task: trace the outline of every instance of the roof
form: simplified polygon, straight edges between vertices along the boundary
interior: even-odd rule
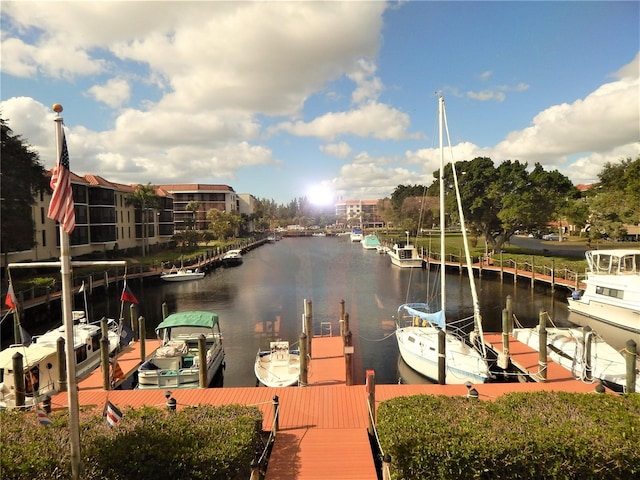
[[[13,356],[17,353],[23,354],[23,364],[25,367],[36,364],[48,356],[56,353],[56,348],[48,345],[38,345],[36,342],[27,347],[20,345],[7,347],[0,352],[0,368],[12,370],[13,368]]]
[[[160,184],[159,187],[171,193],[184,192],[214,191],[218,191],[235,192],[233,188],[227,185],[215,184]]]
[[[156,331],[167,328],[188,326],[195,327],[213,328],[219,321],[218,315],[212,312],[196,311],[186,311],[184,312],[178,312],[168,316],[156,327]]]

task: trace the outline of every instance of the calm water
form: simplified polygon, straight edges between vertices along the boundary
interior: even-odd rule
[[[321,322],[330,322],[335,335],[339,332],[340,301],[344,299],[356,351],[354,381],[362,385],[367,368],[375,370],[377,383],[397,383],[400,377],[406,383],[427,382],[423,378],[411,371],[400,359],[394,334],[394,317],[399,304],[409,301],[424,301],[428,291],[439,290],[433,273],[418,269],[400,269],[391,265],[389,257],[362,248],[359,243],[350,243],[347,237],[313,237],[309,238],[286,238],[274,244],[267,244],[247,253],[242,266],[217,270],[198,281],[179,283],[129,281],[131,288],[140,301],[138,314],[146,317],[148,338],[154,336],[153,328],[161,321],[162,304],[166,302],[169,313],[184,310],[204,310],[216,312],[220,318],[226,356],[224,386],[255,386],[253,363],[257,349],[268,347],[269,340],[277,338],[297,343],[300,334],[305,298],[312,301],[315,333],[319,333]],[[507,295],[512,295],[515,314],[524,326],[536,325],[540,310],[547,310],[558,326],[568,326],[569,314],[565,298],[569,292],[560,288],[553,297],[549,288],[529,288],[529,282],[521,281],[516,287],[510,277],[503,284],[497,279],[476,279],[485,331],[500,331],[502,311]],[[466,275],[452,273],[447,276],[447,310],[449,318],[460,318],[472,315],[470,291]],[[119,290],[112,286],[105,300],[93,299],[90,314],[92,318],[119,316]],[[624,345],[625,337],[618,340]]]

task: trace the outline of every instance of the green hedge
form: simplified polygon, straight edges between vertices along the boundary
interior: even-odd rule
[[[377,427],[383,452],[392,456],[391,471],[394,479],[551,479],[617,479],[640,478],[640,395],[578,394],[541,392],[508,394],[491,401],[481,401],[466,398],[423,395],[397,398],[380,403],[377,415]]]
[[[262,415],[258,408],[234,405],[218,407],[206,406],[189,407],[173,412],[152,407],[137,409],[124,409],[122,421],[114,428],[108,428],[102,415],[82,413],[80,428],[82,467],[82,479],[136,480],[145,479],[249,479],[251,471],[251,461],[262,448]],[[0,479],[33,480],[65,479],[71,477],[68,417],[66,413],[51,414],[53,425],[46,427],[39,425],[35,412],[2,411],[0,415],[1,432],[0,441],[1,460]]]

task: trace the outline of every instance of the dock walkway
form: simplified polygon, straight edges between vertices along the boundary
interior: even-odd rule
[[[266,474],[266,480],[362,479],[373,480],[377,477],[367,431],[369,420],[366,385],[347,386],[342,337],[313,337],[308,387],[279,388],[257,387],[193,389],[172,390],[171,396],[176,399],[178,408],[202,404],[220,405],[233,404],[255,405],[263,414],[263,429],[269,431],[273,427],[275,406],[274,397],[278,400],[279,426]],[[119,407],[166,406],[165,390],[102,390],[102,372],[98,369],[89,377],[79,383],[79,401],[82,406],[102,409],[107,399]],[[489,383],[475,386],[481,399],[490,400],[508,392],[549,390],[585,393],[594,391],[594,385],[574,380],[570,373],[549,361],[548,381],[544,383]],[[456,396],[466,396],[467,388],[463,385],[375,385],[376,403],[400,396],[422,394]],[[538,353],[511,338],[510,349],[513,360],[535,372],[537,368]],[[141,360],[137,341],[118,356],[117,361],[125,373],[133,372]],[[54,411],[67,406],[67,394],[63,392],[51,398]],[[501,334],[486,334],[487,341],[497,347],[501,346]],[[157,345],[146,340],[146,351],[150,354]]]

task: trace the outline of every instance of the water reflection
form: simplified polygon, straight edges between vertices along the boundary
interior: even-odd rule
[[[354,360],[354,381],[363,385],[367,368],[375,370],[377,383],[397,383],[400,376],[405,381],[424,381],[402,367],[394,334],[396,310],[399,304],[409,301],[422,301],[439,293],[435,272],[417,269],[400,269],[391,265],[388,257],[348,241],[348,237],[314,237],[284,239],[274,244],[267,244],[244,255],[244,265],[227,269],[221,268],[201,280],[183,283],[151,282],[128,282],[140,301],[137,315],[145,316],[148,336],[154,336],[154,328],[162,318],[162,304],[166,303],[169,313],[181,310],[208,310],[219,314],[226,356],[224,386],[255,386],[253,364],[257,350],[268,346],[269,341],[279,338],[295,344],[301,333],[304,299],[312,300],[315,333],[319,333],[321,321],[330,323],[335,334],[339,331],[340,301],[344,299],[356,354]],[[566,299],[570,292],[560,288],[553,295],[548,287],[531,288],[528,281],[514,282],[510,276],[503,281],[485,276],[476,280],[485,331],[500,331],[502,313],[508,294],[513,298],[513,310],[522,326],[535,326],[540,310],[547,311],[558,326],[570,325]],[[472,317],[471,295],[466,274],[454,272],[447,275],[447,313],[452,318]],[[119,292],[112,286],[106,299],[92,298],[93,319],[103,315],[114,316],[119,311]]]

